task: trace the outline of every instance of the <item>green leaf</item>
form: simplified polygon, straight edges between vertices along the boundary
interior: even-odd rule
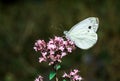
[[[66,81],[64,78],[63,81]]]
[[[54,71],[50,72],[49,76],[49,80],[51,80],[55,77],[56,73],[57,72],[52,72]]]
[[[56,65],[54,68],[57,70],[59,70],[61,67],[61,65]]]

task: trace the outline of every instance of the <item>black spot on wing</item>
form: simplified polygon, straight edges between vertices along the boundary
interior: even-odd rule
[[[91,26],[87,27],[90,29],[91,29]]]

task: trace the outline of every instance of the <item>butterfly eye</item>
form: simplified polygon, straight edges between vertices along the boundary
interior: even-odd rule
[[[87,27],[90,29],[91,29],[91,26]]]

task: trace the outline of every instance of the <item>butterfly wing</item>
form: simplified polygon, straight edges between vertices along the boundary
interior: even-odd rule
[[[70,29],[69,33],[76,32],[76,30],[85,29],[90,29],[96,32],[98,28],[99,22],[98,18],[96,17],[91,17],[87,18],[77,24]]]
[[[96,33],[94,31],[88,30],[83,30],[85,29],[81,30],[78,32],[73,33],[69,35],[71,41],[72,40],[75,44],[76,46],[82,49],[88,49],[93,46],[96,42],[98,38]]]
[[[93,46],[96,42],[98,38],[96,32],[98,28],[98,24],[99,24],[98,18],[94,17],[90,17],[80,22],[71,28],[70,31],[66,32],[65,33],[66,37],[68,38],[75,43],[76,46],[82,49],[87,49]]]

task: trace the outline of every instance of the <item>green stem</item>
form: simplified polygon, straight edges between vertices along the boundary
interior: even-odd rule
[[[57,64],[57,62],[54,66],[54,69],[56,73],[55,77],[55,81],[58,81],[57,74],[57,69],[55,68]]]
[[[56,81],[58,81],[58,78],[56,76]]]

